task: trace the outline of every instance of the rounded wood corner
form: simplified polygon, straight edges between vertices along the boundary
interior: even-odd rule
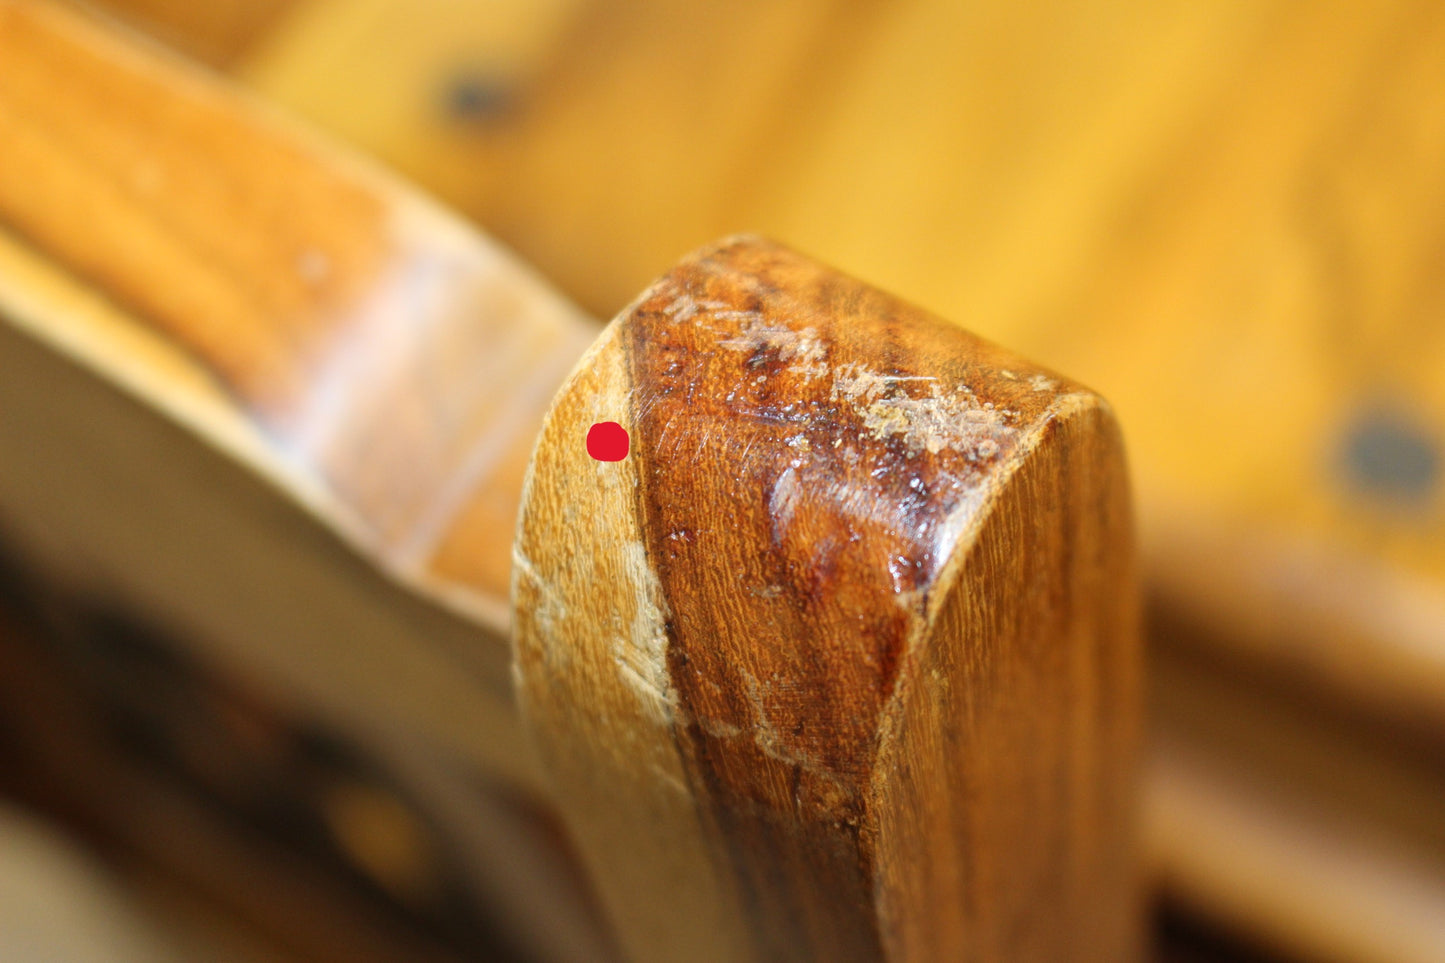
[[[1138,950],[1133,894],[1132,789],[1139,661],[1127,484],[1118,430],[1098,396],[886,295],[761,238],[729,238],[689,257],[624,310],[585,357],[549,411],[525,487],[514,568],[514,653],[523,711],[554,780],[554,788],[631,952],[642,958],[1016,959],[1127,958]],[[616,463],[592,459],[583,437],[596,422],[615,421],[630,433],[630,454]]]

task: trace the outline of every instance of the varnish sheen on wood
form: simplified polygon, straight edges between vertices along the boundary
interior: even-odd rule
[[[1137,951],[1132,826],[1138,659],[1127,488],[1117,428],[1098,397],[876,291],[766,242],[739,237],[689,257],[624,312],[588,354],[549,414],[530,473],[515,558],[515,637],[524,713],[538,737],[560,807],[574,829],[630,951],[646,959],[1129,959]],[[581,444],[589,425],[610,419],[630,430],[633,454],[617,464],[591,460]]]
[[[1127,959],[1137,951],[1131,807],[1137,660],[1127,495],[1117,430],[1096,396],[782,248],[745,237],[703,251],[656,284],[590,350],[554,407],[536,452],[517,554],[508,558],[523,469],[548,401],[597,329],[514,258],[386,176],[294,130],[214,80],[49,2],[0,0],[0,454],[0,528],[19,556],[67,591],[99,597],[275,699],[280,709],[324,721],[411,789],[478,891],[499,902],[521,936],[555,957],[593,959],[603,945],[574,906],[550,905],[539,861],[476,797],[499,783],[560,809],[628,955],[638,959]],[[506,684],[508,569],[515,575],[516,661],[531,728],[548,766],[543,780]],[[609,464],[585,455],[586,429],[609,419],[631,431],[631,455]]]

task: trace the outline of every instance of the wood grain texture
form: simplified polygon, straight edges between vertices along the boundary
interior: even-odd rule
[[[1132,807],[1139,665],[1127,489],[1117,429],[1098,397],[863,285],[764,241],[739,237],[691,256],[625,311],[586,357],[547,417],[524,498],[514,585],[516,656],[524,710],[555,780],[556,797],[603,888],[628,950],[638,958],[1130,959],[1138,952]],[[589,424],[615,419],[632,433],[633,453],[623,463],[592,462],[580,444]]]

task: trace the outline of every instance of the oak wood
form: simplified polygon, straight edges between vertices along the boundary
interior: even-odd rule
[[[556,797],[597,877],[629,951],[639,959],[1129,959],[1139,951],[1132,821],[1138,656],[1127,488],[1117,429],[1098,397],[863,285],[766,242],[740,237],[692,255],[625,310],[585,357],[547,417],[524,496],[515,570],[515,641],[524,711],[552,774]],[[633,452],[624,462],[593,462],[579,444],[590,424],[615,419],[631,432]]]

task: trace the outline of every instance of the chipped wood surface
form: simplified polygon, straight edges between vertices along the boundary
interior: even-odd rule
[[[518,541],[515,640],[523,704],[566,814],[632,953],[640,959],[1128,959],[1139,950],[1131,807],[1138,671],[1127,493],[1117,431],[1098,397],[863,285],[766,242],[739,237],[691,256],[627,309],[589,353],[550,413],[530,472]],[[595,421],[616,420],[633,434],[633,454],[621,463],[592,462],[577,441]]]

